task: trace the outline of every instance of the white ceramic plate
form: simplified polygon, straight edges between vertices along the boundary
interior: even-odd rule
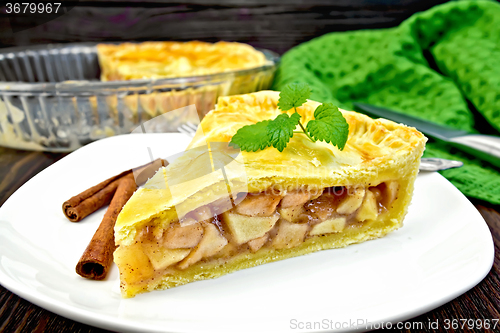
[[[426,173],[419,175],[412,204],[403,228],[383,238],[341,249],[329,250],[240,271],[212,280],[197,282],[168,290],[142,294],[132,299],[121,299],[119,292],[118,269],[114,267],[106,281],[89,281],[78,276],[73,269],[104,214],[104,208],[79,223],[71,223],[63,216],[61,206],[63,201],[85,189],[128,168],[134,167],[150,161],[148,146],[156,157],[169,156],[184,149],[189,139],[181,134],[137,134],[112,137],[85,146],[36,175],[11,196],[0,209],[0,283],[22,297],[44,308],[77,321],[116,331],[193,332],[228,332],[345,331],[369,328],[365,323],[393,322],[408,319],[438,307],[470,289],[485,277],[492,265],[494,252],[492,239],[486,224],[474,206],[454,187],[437,173]]]

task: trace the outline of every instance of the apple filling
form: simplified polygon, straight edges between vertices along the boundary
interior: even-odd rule
[[[185,270],[193,265],[211,262],[225,263],[238,254],[295,248],[310,238],[323,236],[334,233],[341,233],[346,229],[359,227],[371,220],[375,220],[391,208],[398,195],[399,185],[398,181],[387,181],[375,186],[346,186],[330,187],[316,192],[298,189],[284,193],[263,193],[248,194],[241,202],[231,209],[221,213],[208,206],[201,207],[191,212],[178,221],[169,224],[167,228],[161,229],[153,225],[146,226],[137,236],[134,245],[120,246],[115,253],[115,261],[120,268],[121,280],[128,284],[142,284],[167,274]]]

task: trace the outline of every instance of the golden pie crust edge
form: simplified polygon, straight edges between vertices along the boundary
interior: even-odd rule
[[[222,41],[214,43],[195,41],[180,42],[174,41],[108,44],[97,44],[98,59],[101,70],[101,81],[127,80],[153,78],[153,79],[182,77],[213,74],[260,67],[266,64],[265,55],[248,44]]]

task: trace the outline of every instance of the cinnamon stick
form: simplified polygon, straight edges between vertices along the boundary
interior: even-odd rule
[[[66,201],[63,204],[63,212],[68,219],[73,222],[78,222],[90,214],[102,207],[110,203],[117,188],[120,179],[128,175],[134,173],[136,180],[138,186],[154,175],[160,166],[165,166],[169,163],[161,158],[140,167],[125,171],[102,182],[88,189]]]
[[[76,272],[83,277],[96,280],[101,280],[105,278],[111,266],[113,258],[113,253],[115,249],[114,234],[114,226],[119,213],[125,204],[132,195],[136,189],[136,185],[132,172],[118,180],[118,186],[108,209],[105,214],[101,223],[78,263],[76,267]]]

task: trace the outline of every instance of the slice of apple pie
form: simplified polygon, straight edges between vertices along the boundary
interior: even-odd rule
[[[226,145],[241,126],[273,118],[282,113],[277,106],[279,92],[263,91],[245,95],[220,97],[216,108],[201,121],[201,128],[186,152],[167,167],[160,170],[143,189],[138,190],[124,207],[118,218],[115,228],[116,251],[114,257],[120,271],[121,287],[123,297],[132,297],[141,292],[169,288],[198,280],[213,278],[241,269],[326,249],[337,248],[380,237],[400,227],[410,202],[421,156],[427,139],[415,129],[383,119],[375,120],[355,112],[341,111],[349,124],[349,138],[343,151],[325,142],[312,142],[303,134],[294,135],[283,152],[270,148],[254,152],[240,152]],[[317,102],[309,101],[297,109],[304,124],[312,119]]]

